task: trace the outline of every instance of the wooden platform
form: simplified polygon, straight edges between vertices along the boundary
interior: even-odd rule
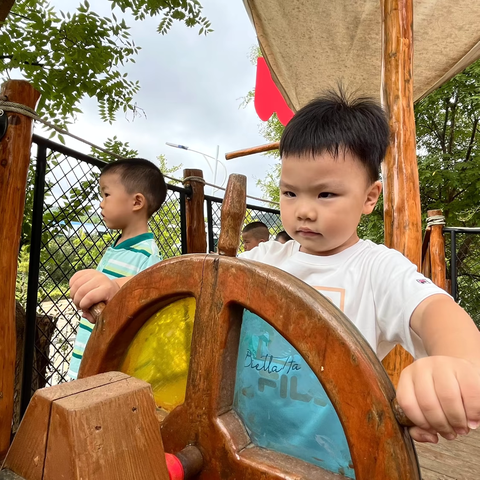
[[[422,480],[480,480],[480,430],[470,432],[467,436],[459,437],[453,441],[447,441],[442,438],[437,445],[416,443],[416,448],[422,473]]]

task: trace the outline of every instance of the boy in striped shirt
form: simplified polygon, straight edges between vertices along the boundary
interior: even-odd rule
[[[108,300],[133,276],[160,261],[161,257],[152,233],[148,232],[148,221],[155,211],[159,209],[166,197],[166,186],[162,173],[153,163],[142,159],[129,159],[115,162],[108,165],[103,169],[100,178],[100,188],[102,199],[100,206],[103,219],[109,229],[122,231],[117,240],[106,251],[96,270],[83,270],[76,273],[70,281],[71,295],[78,308],[84,309],[78,329],[68,373],[69,378],[76,379],[86,345],[93,329],[92,319],[85,305]],[[75,302],[75,298],[82,298],[81,302]]]

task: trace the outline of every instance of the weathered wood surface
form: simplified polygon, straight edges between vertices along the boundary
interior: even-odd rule
[[[57,480],[61,478],[76,480],[95,480],[99,478],[107,480],[168,480],[169,476],[166,465],[162,441],[155,413],[155,405],[150,385],[145,382],[117,372],[113,372],[38,391],[27,409],[25,418],[7,456],[4,467],[29,480]]]
[[[476,431],[471,431],[467,436],[459,437],[453,441],[448,441],[441,438],[437,445],[415,443],[419,461],[423,480],[476,480],[480,479],[480,430]]]
[[[228,153],[225,156],[226,160],[229,160],[241,157],[270,151],[275,150],[279,148],[279,142],[275,142],[267,144],[258,146],[244,149]]]
[[[127,378],[128,376],[119,372],[112,372],[107,374],[86,379],[85,382],[71,382],[37,391],[33,397],[25,413],[22,426],[19,430],[5,460],[3,468],[7,468],[30,480],[42,480],[47,440],[48,425],[50,421],[51,403],[61,398],[104,385]]]
[[[246,211],[246,188],[247,180],[244,175],[236,174],[232,174],[229,178],[224,199],[222,203],[221,216],[221,230],[218,245],[218,254],[235,257],[237,253],[242,229]]]
[[[80,372],[81,377],[120,368],[125,350],[135,335],[152,314],[175,298],[193,296],[197,303],[192,344],[192,352],[185,403],[169,414],[162,423],[162,435],[166,451],[174,453],[193,443],[203,452],[205,464],[199,479],[281,479],[305,478],[331,479],[332,474],[312,465],[279,454],[267,455],[252,445],[241,422],[232,410],[237,356],[243,305],[272,324],[305,358],[328,392],[345,430],[358,480],[419,479],[411,441],[405,430],[398,425],[391,407],[395,393],[377,358],[345,317],[317,292],[299,280],[273,267],[216,255],[188,255],[167,260],[136,276],[113,298],[102,313],[102,320],[94,330],[86,349]]]
[[[0,271],[2,275],[2,285],[0,289],[0,449],[0,460],[3,458],[9,446],[14,405],[15,347],[15,294],[17,267],[17,261],[24,208],[27,176],[29,166],[32,131],[32,119],[16,113],[8,113],[9,125],[5,136],[0,142],[0,216],[2,224],[0,231]],[[4,84],[0,92],[0,98],[23,104],[34,109],[40,95],[27,81],[10,80]]]
[[[382,102],[388,113],[391,133],[391,142],[382,169],[384,200],[385,245],[401,252],[421,269],[421,219],[418,171],[416,157],[415,124],[413,105],[413,0],[383,0],[382,17],[383,28],[382,47]],[[401,370],[414,361],[411,356],[398,346],[382,361],[395,387],[398,383]]]
[[[46,374],[49,363],[49,350],[56,323],[56,318],[48,315],[36,315],[36,328],[34,358],[34,369],[32,379],[32,391],[46,387]],[[12,426],[12,433],[15,434],[20,423],[20,399],[22,380],[24,353],[24,346],[26,322],[26,312],[17,300],[16,305],[16,355],[15,378],[14,403],[14,412]]]
[[[205,225],[204,206],[204,191],[203,174],[202,170],[194,169],[186,169],[183,171],[184,179],[184,186],[191,188],[192,193],[190,197],[186,199],[186,219],[187,253],[206,253],[207,249],[207,245]],[[201,180],[187,179],[190,177],[200,177]]]
[[[429,228],[431,229],[430,242],[430,260],[431,280],[439,287],[446,290],[446,272],[445,249],[445,243],[443,233],[443,225],[433,225]],[[431,210],[427,212],[429,218],[436,216],[442,215],[442,210]]]

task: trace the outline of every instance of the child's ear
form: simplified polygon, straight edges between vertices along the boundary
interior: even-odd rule
[[[133,211],[137,211],[142,209],[142,208],[146,207],[146,200],[143,194],[139,193],[134,194],[133,203]]]
[[[363,208],[362,213],[366,215],[370,214],[373,210],[377,202],[382,191],[382,184],[380,181],[376,181],[369,187]]]

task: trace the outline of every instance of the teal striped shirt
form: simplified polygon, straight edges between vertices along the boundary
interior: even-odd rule
[[[128,276],[133,276],[151,266],[162,260],[152,233],[145,233],[129,239],[128,239],[117,245],[118,239],[113,246],[109,247],[98,265],[97,270],[103,273],[110,279],[122,278]],[[85,348],[94,326],[87,320],[82,318],[78,327],[68,373],[68,375],[72,380],[77,378],[81,360],[83,356]]]

